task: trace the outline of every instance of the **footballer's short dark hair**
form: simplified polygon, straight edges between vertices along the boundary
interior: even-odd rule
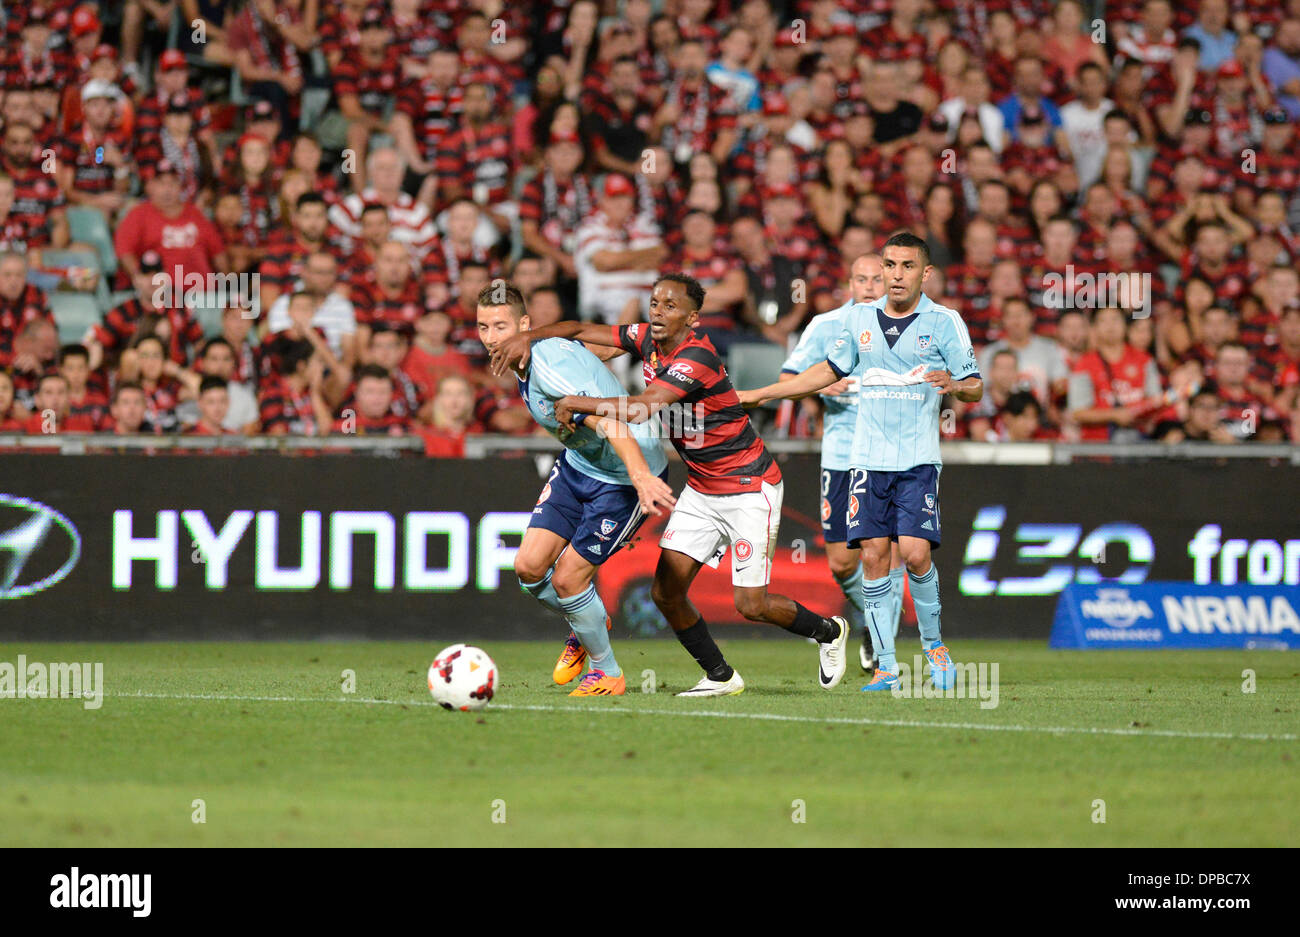
[[[896,247],[914,249],[918,250],[921,256],[923,266],[931,265],[930,253],[927,242],[922,238],[906,231],[899,231],[888,238],[881,250],[881,254],[890,247]]]
[[[228,380],[215,375],[207,375],[202,378],[199,387],[199,394],[200,396],[210,390],[216,389],[225,390],[229,389]]]
[[[705,297],[705,290],[698,280],[684,273],[678,272],[661,275],[654,283],[654,288],[663,282],[672,282],[683,286],[696,311],[701,310]]]

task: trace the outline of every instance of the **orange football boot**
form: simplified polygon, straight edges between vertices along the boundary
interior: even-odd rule
[[[565,685],[581,673],[585,667],[588,656],[587,652],[575,634],[570,632],[563,649],[553,669],[553,680],[558,685]]]
[[[577,688],[568,695],[575,697],[625,695],[626,690],[625,679],[622,675],[611,677],[598,670],[592,670],[587,673]]]

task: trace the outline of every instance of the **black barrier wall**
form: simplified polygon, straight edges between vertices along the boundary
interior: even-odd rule
[[[424,459],[7,455],[0,462],[0,639],[49,640],[421,638],[444,641],[559,636],[565,627],[519,590],[510,566],[543,480],[533,458],[462,462]],[[939,494],[944,545],[938,554],[946,636],[1048,637],[1057,594],[1069,581],[1113,583],[1117,589],[1146,579],[1296,584],[1300,576],[1300,472],[1253,461],[1221,465],[1167,462],[1138,465],[1087,464],[1046,467],[952,465],[944,470]],[[772,587],[829,614],[844,603],[826,568],[820,540],[818,465],[813,456],[783,459],[786,501]],[[648,594],[662,519],[651,519],[634,545],[605,563],[596,582],[621,636],[666,634]],[[711,623],[733,622],[728,558],[718,570],[703,570],[692,596]]]

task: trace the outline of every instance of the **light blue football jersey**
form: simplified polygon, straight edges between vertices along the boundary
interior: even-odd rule
[[[858,378],[850,374],[848,388],[844,394],[821,397],[824,407],[821,449],[821,468],[846,472],[852,467],[851,457],[858,416]],[[798,343],[782,366],[782,371],[797,374],[828,358],[843,327],[843,315],[854,305],[851,301],[836,309],[814,316],[802,334]]]
[[[626,467],[609,442],[585,423],[565,438],[555,417],[554,402],[563,396],[622,397],[627,392],[605,365],[579,342],[552,337],[532,344],[528,378],[518,381],[521,394],[536,422],[563,443],[567,450],[565,458],[574,469],[597,480],[615,484],[630,485],[631,481]],[[656,420],[629,426],[653,475],[661,475],[667,464]]]
[[[855,305],[844,313],[842,327],[826,360],[838,375],[856,374],[860,381],[858,419],[851,457],[853,469],[901,472],[922,464],[941,465],[939,442],[939,410],[942,396],[924,381],[923,374],[935,370],[948,370],[956,381],[980,373],[966,326],[955,310],[936,304],[923,294],[913,315],[895,320],[884,313],[887,298]]]

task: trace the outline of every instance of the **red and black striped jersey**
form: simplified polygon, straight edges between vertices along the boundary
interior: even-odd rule
[[[61,142],[60,155],[63,165],[74,168],[74,188],[82,192],[99,193],[113,191],[116,169],[104,159],[104,146],[111,143],[120,151],[129,170],[133,157],[132,139],[127,135],[111,130],[101,137],[95,136],[88,126],[83,123]]]
[[[455,129],[463,108],[463,89],[457,84],[445,90],[428,78],[416,83],[409,83],[403,89],[398,99],[397,109],[409,117],[416,142],[425,161],[431,163],[436,160],[438,149],[445,137]]]
[[[64,197],[54,176],[41,171],[39,160],[21,168],[0,158],[0,168],[14,180],[14,200],[10,210],[10,217],[20,218],[31,230],[47,227],[52,214],[64,212],[66,206]]]
[[[281,429],[290,434],[313,435],[318,431],[309,389],[295,390],[289,381],[279,375],[273,375],[268,380],[259,400],[259,412],[262,431],[268,433],[274,430]]]
[[[330,253],[341,266],[344,262],[340,252],[328,239],[318,246],[304,243],[292,232],[278,228],[268,239],[265,256],[260,265],[258,272],[261,278],[284,292],[292,291],[300,280],[306,260],[310,254],[319,251]]]
[[[179,420],[175,411],[180,402],[180,394],[183,388],[179,380],[164,375],[152,389],[145,387],[145,421],[152,425],[162,432],[173,432],[179,428]]]
[[[662,272],[681,272],[693,277],[707,290],[722,281],[729,272],[742,266],[740,259],[730,248],[720,243],[715,243],[707,253],[701,254],[685,247],[675,252],[661,267]],[[700,313],[699,329],[735,329],[737,325],[736,308]]]
[[[927,42],[923,33],[914,30],[909,37],[902,37],[894,27],[892,22],[888,22],[878,27],[870,30],[863,36],[863,43],[869,51],[873,59],[886,62],[923,61],[927,56]]]
[[[414,328],[414,323],[425,314],[424,298],[419,284],[413,277],[409,278],[395,294],[384,290],[372,276],[366,276],[351,285],[350,298],[352,302],[357,324],[369,326],[379,323],[410,333]]]
[[[414,420],[427,398],[421,386],[404,370],[397,368],[390,373],[393,395],[389,410],[391,415],[406,420]],[[360,424],[362,417],[357,411],[356,396],[356,385],[355,381],[349,386],[343,401],[335,411],[336,416],[347,416],[350,410]]]
[[[89,421],[90,426],[96,431],[100,431],[109,412],[109,400],[103,391],[89,386],[80,398],[69,398],[69,418],[76,418]]]
[[[334,92],[336,99],[355,94],[362,109],[372,116],[384,116],[401,91],[402,75],[400,56],[397,49],[391,45],[386,48],[382,57],[378,62],[366,59],[358,47],[347,51],[332,73]]]
[[[0,252],[15,252],[22,254],[47,246],[50,242],[51,234],[48,224],[34,223],[22,216],[17,216],[11,212],[0,220]]]
[[[136,107],[135,135],[141,146],[156,144],[168,103],[166,97],[159,91],[144,98]],[[197,136],[210,128],[212,120],[211,113],[201,89],[194,87],[187,87],[184,92],[189,99],[191,105],[190,112],[193,118],[192,132]]]
[[[437,150],[436,169],[440,191],[448,186],[459,186],[463,194],[482,205],[492,205],[509,199],[512,180],[511,154],[512,150],[510,127],[506,123],[495,122],[476,128],[467,124],[444,136]]]
[[[454,36],[431,16],[422,11],[412,20],[404,22],[398,19],[396,15],[390,15],[389,26],[392,36],[392,46],[403,59],[409,58],[417,60],[422,64],[426,63],[434,50],[454,45]]]
[[[8,367],[12,361],[14,340],[27,324],[35,320],[44,319],[54,324],[55,321],[44,292],[31,284],[26,284],[17,298],[12,300],[0,294],[0,367]]]
[[[189,309],[182,306],[155,308],[145,306],[138,297],[132,297],[104,314],[102,321],[94,326],[95,338],[108,353],[126,348],[138,327],[140,320],[146,315],[166,316],[170,326],[169,358],[184,367],[190,361],[192,352],[203,341],[204,335],[203,329]]]
[[[643,374],[647,387],[668,388],[678,406],[661,413],[666,432],[688,469],[688,484],[703,494],[720,495],[757,491],[763,482],[776,485],[782,480],[779,468],[755,431],[710,339],[693,332],[671,353],[661,354],[646,324],[612,327],[614,337],[623,349],[643,362]]]
[[[485,84],[493,89],[493,108],[497,114],[508,115],[512,108],[512,98],[515,85],[524,78],[524,71],[518,64],[503,62],[487,56],[462,52],[461,59],[461,75],[460,80],[463,87],[472,84]]]

